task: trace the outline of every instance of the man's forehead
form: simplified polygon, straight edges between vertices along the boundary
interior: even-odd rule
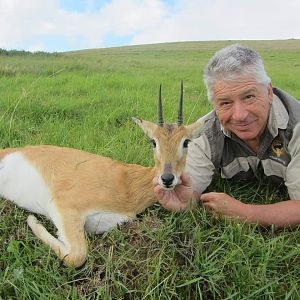
[[[254,92],[259,90],[261,86],[262,85],[255,80],[250,78],[246,79],[242,78],[243,79],[229,80],[221,80],[216,82],[213,89],[214,91],[215,98],[226,98],[232,96],[230,95],[235,95],[244,94],[250,92]]]

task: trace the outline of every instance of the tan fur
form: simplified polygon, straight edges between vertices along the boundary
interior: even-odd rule
[[[126,164],[107,158],[75,149],[52,146],[30,146],[14,149],[5,149],[0,151],[0,159],[11,153],[18,151],[34,166],[43,179],[50,190],[53,203],[55,207],[55,216],[50,216],[59,232],[59,239],[52,236],[43,225],[39,224],[34,216],[30,215],[28,219],[28,224],[36,236],[42,240],[45,244],[49,245],[59,258],[63,260],[65,265],[79,267],[86,261],[87,247],[84,232],[84,226],[87,214],[92,211],[100,211],[116,213],[129,218],[133,218],[156,201],[153,190],[152,181],[155,176],[162,174],[164,162],[171,162],[176,173],[180,174],[184,169],[186,154],[178,155],[178,143],[184,138],[192,139],[194,134],[198,134],[199,124],[187,126],[188,127],[174,125],[172,130],[166,126],[160,127],[150,122],[135,119],[136,123],[151,137],[159,140],[160,150],[159,156],[155,154],[156,167],[152,168],[145,167],[133,164]]]
[[[154,193],[147,193],[147,198],[137,198],[138,194],[134,189],[142,189],[143,185],[140,179],[151,182],[154,176],[153,169],[135,165],[127,165],[109,158],[100,156],[75,149],[51,146],[30,146],[22,149],[22,152],[29,161],[38,169],[53,193],[53,198],[56,202],[58,207],[64,211],[70,209],[82,213],[92,210],[101,209],[133,216],[137,213],[137,206],[146,206],[143,204],[149,202],[149,198],[154,199]],[[141,177],[134,176],[133,168]]]
[[[160,159],[156,155],[155,158],[156,168],[161,175],[164,170],[164,165],[169,161],[172,165],[174,173],[181,174],[184,169],[186,161],[186,154],[182,158],[178,154],[178,144],[182,139],[186,138],[191,140],[198,136],[198,130],[194,136],[194,130],[200,127],[201,128],[203,124],[198,123],[194,123],[188,126],[180,126],[178,127],[175,123],[173,126],[173,131],[170,132],[170,128],[166,125],[163,127],[157,127],[153,134],[154,137],[160,140],[160,144],[163,145],[160,149]],[[169,137],[172,136],[172,138]]]

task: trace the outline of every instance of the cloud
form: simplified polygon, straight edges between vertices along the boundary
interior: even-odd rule
[[[68,7],[64,6],[59,0],[0,0],[0,47],[10,49],[40,50],[53,51],[61,51],[86,48],[92,48],[131,44],[141,44],[173,41],[239,39],[267,39],[300,38],[300,20],[297,15],[300,10],[300,0],[289,0],[289,5],[283,5],[282,0],[254,0],[250,1],[230,0],[121,0],[102,1],[84,0],[72,10],[72,1],[68,1]]]
[[[37,43],[41,49],[42,42],[47,43],[51,37],[65,38],[67,42],[63,43],[71,47],[75,40],[84,40],[86,43],[86,48],[91,47],[104,47],[103,41],[107,39],[108,34],[122,37],[130,35],[131,36],[152,26],[159,23],[165,13],[166,8],[162,1],[156,0],[114,0],[105,2],[103,6],[97,10],[91,10],[91,7],[95,7],[91,1],[87,1],[87,6],[85,11],[73,11],[61,8],[58,0],[29,0],[25,1],[21,0],[0,0],[0,47],[5,48],[19,48],[23,45],[27,48],[31,48]]]
[[[172,41],[201,40],[217,40],[246,39],[273,39],[300,38],[300,22],[297,16],[300,9],[300,1],[296,0],[289,1],[289,5],[283,5],[282,0],[269,0],[265,1],[257,0],[248,1],[232,0],[226,0],[204,1],[195,0],[185,1],[181,0],[177,2],[177,10],[160,22],[159,26],[149,27],[135,36],[132,43],[139,44],[144,43]]]

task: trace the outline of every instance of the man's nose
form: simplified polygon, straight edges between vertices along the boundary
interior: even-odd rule
[[[245,120],[248,114],[247,108],[245,104],[240,101],[236,101],[233,106],[233,110],[232,119],[239,121]]]

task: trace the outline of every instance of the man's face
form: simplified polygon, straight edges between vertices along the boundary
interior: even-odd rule
[[[214,95],[213,104],[218,117],[223,127],[233,133],[241,139],[245,141],[251,147],[256,149],[259,145],[260,137],[266,127],[273,96],[271,83],[267,86],[261,84],[251,77],[245,76],[233,81],[225,81],[221,80],[216,82],[213,89]]]

